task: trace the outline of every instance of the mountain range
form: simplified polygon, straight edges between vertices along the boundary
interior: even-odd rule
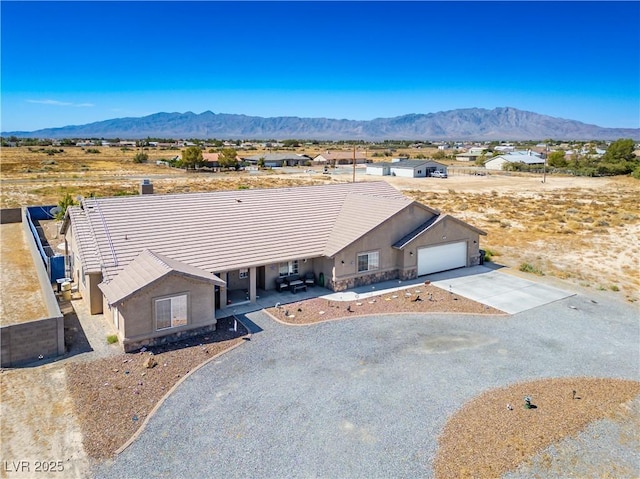
[[[11,136],[37,138],[107,138],[136,139],[145,138],[256,139],[359,140],[540,140],[549,138],[559,140],[614,140],[620,138],[640,139],[640,129],[628,128],[606,128],[571,120],[553,117],[507,107],[500,107],[492,110],[477,108],[461,109],[425,114],[409,114],[391,118],[378,118],[366,121],[322,118],[278,117],[262,117],[206,111],[202,113],[158,113],[142,117],[118,118],[86,124],[44,129],[28,132],[23,131],[3,132],[2,137]]]

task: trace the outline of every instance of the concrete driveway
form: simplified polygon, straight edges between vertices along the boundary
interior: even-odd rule
[[[574,294],[546,285],[488,268],[484,266],[469,267],[431,275],[427,276],[432,284],[436,286],[511,314],[518,313],[575,295]]]

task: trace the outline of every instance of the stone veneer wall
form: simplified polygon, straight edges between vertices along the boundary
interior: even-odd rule
[[[328,288],[337,292],[358,287],[401,278],[400,270],[395,269],[386,271],[378,272],[362,276],[353,277],[342,280],[334,281],[329,280]]]
[[[175,342],[190,338],[191,337],[211,332],[216,330],[216,324],[206,326],[189,330],[177,332],[173,334],[149,339],[139,340],[128,340],[126,337],[123,342],[124,351],[128,353],[133,352],[143,347],[153,346],[157,346]]]

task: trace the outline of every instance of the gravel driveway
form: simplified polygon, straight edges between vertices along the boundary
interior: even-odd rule
[[[150,478],[155,477],[240,477],[263,478],[301,477],[362,478],[393,477],[431,477],[438,436],[448,418],[468,400],[486,390],[520,381],[547,377],[590,376],[638,379],[638,310],[635,306],[598,296],[597,303],[579,295],[511,316],[494,317],[463,315],[407,315],[361,318],[293,328],[275,323],[260,311],[246,315],[255,331],[250,341],[193,374],[163,405],[136,442],[113,461],[98,466],[96,477]]]

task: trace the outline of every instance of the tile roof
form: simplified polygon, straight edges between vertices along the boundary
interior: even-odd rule
[[[257,161],[263,158],[265,162],[280,161],[291,160],[298,161],[302,161],[311,160],[310,156],[304,154],[288,153],[268,153],[264,154],[258,154],[250,156],[245,158],[247,160]]]
[[[209,272],[219,272],[308,257],[321,256],[340,249],[412,202],[386,182],[362,182],[285,188],[224,191],[197,193],[84,199],[81,206],[67,209],[86,272],[102,272],[105,280],[116,275],[142,251],[148,249]]]
[[[112,280],[98,285],[111,305],[124,300],[142,288],[173,272],[212,283],[217,285],[224,286],[225,282],[213,274],[187,264],[172,259],[146,249],[139,254]]]

